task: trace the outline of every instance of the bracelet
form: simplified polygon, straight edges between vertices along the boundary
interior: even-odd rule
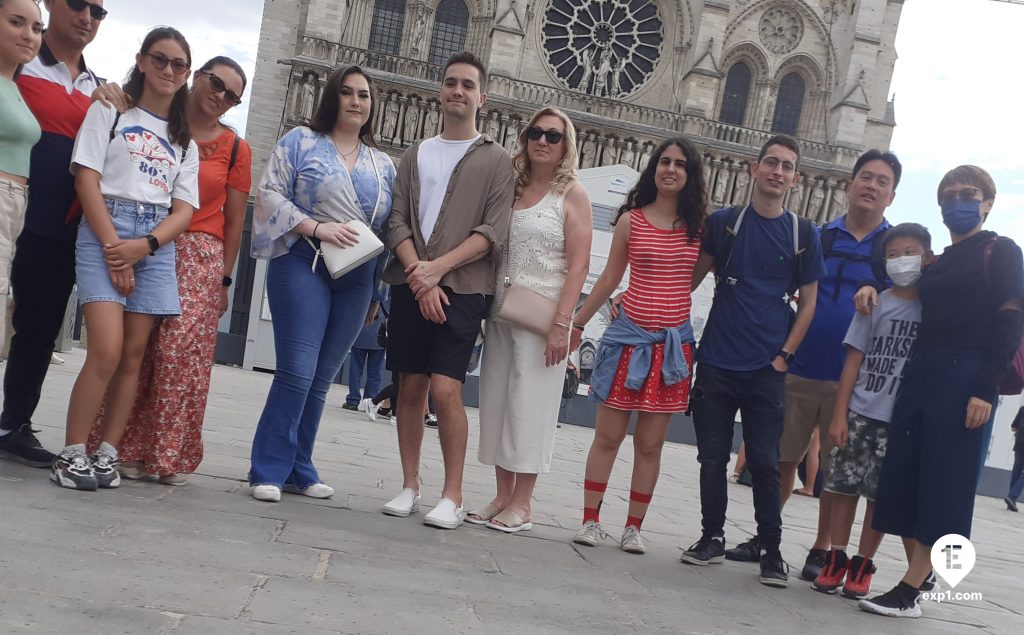
[[[567,330],[571,327],[567,324],[560,322],[554,322],[553,325],[556,326],[564,328]]]
[[[574,321],[572,323],[572,328],[576,328],[582,331],[586,330],[585,329],[585,325],[582,325]]]
[[[316,234],[317,230],[321,224],[320,222],[316,222],[316,224],[312,233],[312,237],[315,238],[317,238]]]
[[[564,317],[571,320],[572,316],[573,315],[565,313],[563,312],[556,312],[556,315],[559,316]]]

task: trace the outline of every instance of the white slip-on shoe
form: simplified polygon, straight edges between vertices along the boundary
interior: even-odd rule
[[[117,468],[121,476],[126,479],[137,480],[149,478],[150,476],[145,470],[141,461],[130,462],[120,463]]]
[[[274,485],[257,485],[252,488],[251,494],[254,499],[269,502],[279,502],[281,497],[281,489]]]
[[[300,489],[294,486],[289,485],[285,485],[284,491],[288,493],[301,495],[313,498],[322,499],[326,499],[332,497],[335,492],[333,488],[323,483],[315,483],[304,489]]]
[[[465,512],[461,506],[457,506],[455,502],[447,498],[442,498],[432,511],[427,514],[424,518],[424,524],[443,529],[456,529],[462,524],[465,517]]]
[[[400,494],[384,505],[383,510],[383,514],[400,517],[406,517],[419,510],[421,497],[417,491],[411,488],[404,488]]]
[[[364,412],[369,421],[374,422],[376,419],[378,405],[374,404],[371,398],[368,398],[361,401],[359,405],[359,410]]]
[[[180,487],[186,485],[189,479],[190,475],[181,473],[175,473],[171,474],[161,475],[157,480],[162,484]]]

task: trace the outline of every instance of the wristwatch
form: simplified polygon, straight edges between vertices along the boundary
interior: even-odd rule
[[[222,286],[225,287],[229,287],[233,284],[233,280],[231,277],[227,276],[223,276],[222,279]]]
[[[160,247],[159,241],[156,237],[151,234],[147,234],[145,237],[148,243],[150,250],[150,256],[156,255],[154,254]]]
[[[776,356],[781,357],[786,364],[788,365],[792,364],[796,354],[783,350],[785,349],[780,349]]]

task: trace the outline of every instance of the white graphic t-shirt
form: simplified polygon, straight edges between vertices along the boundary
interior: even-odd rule
[[[417,152],[417,164],[420,187],[419,207],[418,211],[421,231],[425,242],[429,241],[437,221],[446,195],[450,178],[456,166],[470,147],[480,136],[462,141],[447,141],[438,136],[430,138],[422,142]]]
[[[71,160],[71,172],[75,173],[77,166],[83,166],[101,173],[100,188],[102,196],[170,207],[172,198],[199,208],[198,186],[199,153],[195,142],[191,140],[182,160],[182,147],[168,140],[167,121],[141,108],[131,108],[118,118],[113,140],[110,135],[117,114],[115,109],[97,102],[91,105],[76,139]]]

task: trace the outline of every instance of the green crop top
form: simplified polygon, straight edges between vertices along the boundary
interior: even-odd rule
[[[28,178],[31,150],[41,136],[41,129],[36,119],[22,98],[16,84],[0,76],[0,171]]]

